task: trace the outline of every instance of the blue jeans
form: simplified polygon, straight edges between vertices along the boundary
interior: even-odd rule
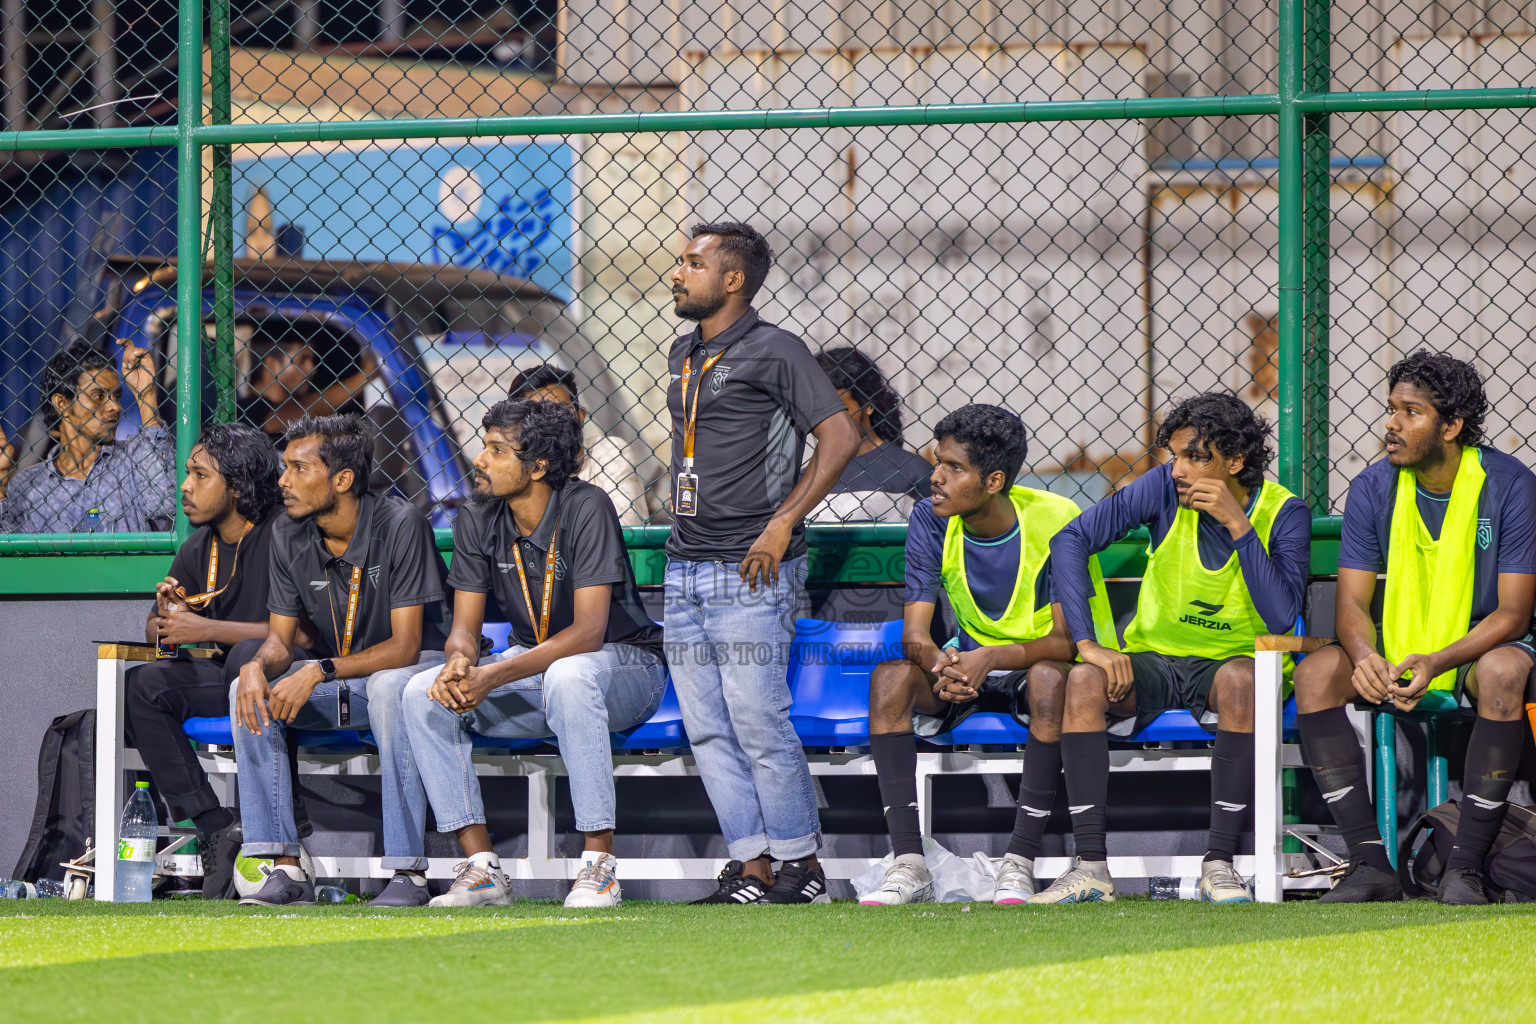
[[[338,729],[336,693],[343,681],[350,687],[350,729],[371,729],[379,751],[384,841],[383,868],[398,870],[426,870],[424,843],[426,798],[410,752],[409,740],[399,722],[400,696],[408,681],[424,667],[443,664],[446,655],[440,651],[422,651],[413,666],[380,671],[364,678],[319,684],[290,726],[275,720],[257,736],[235,723],[233,727],[244,838],[243,855],[251,857],[299,856],[300,849],[292,812],[292,797],[286,750],[286,729]],[[229,688],[232,715],[238,678]],[[297,670],[297,664],[279,679]]]
[[[665,572],[665,631],[669,666],[694,756],[732,858],[743,862],[767,854],[780,861],[814,856],[822,842],[816,798],[803,748],[789,719],[791,699],[787,678],[790,651],[804,598],[806,557],[782,561],[778,584],[751,590],[740,580],[738,564],[670,559]]]
[[[553,663],[542,675],[530,676],[493,690],[473,711],[460,715],[427,698],[428,691],[439,674],[437,669],[415,674],[405,688],[402,700],[404,731],[410,735],[410,748],[435,814],[439,831],[451,832],[486,821],[478,779],[472,766],[472,734],[503,739],[556,737],[569,778],[577,831],[601,832],[615,828],[615,799],[610,732],[625,730],[650,719],[663,698],[667,677],[665,663],[653,652],[625,644],[607,644],[598,652],[568,656]],[[492,660],[505,660],[527,649],[515,646]]]

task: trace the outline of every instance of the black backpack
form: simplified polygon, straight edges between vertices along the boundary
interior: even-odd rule
[[[1536,809],[1510,803],[1501,829],[1484,864],[1485,889],[1490,900],[1497,902],[1536,902]],[[1434,897],[1451,852],[1459,818],[1459,802],[1450,800],[1432,809],[1419,818],[1405,835],[1399,850],[1398,872],[1405,894],[1411,897]]]
[[[45,732],[39,756],[38,799],[28,838],[12,877],[31,882],[44,878],[62,880],[65,872],[60,863],[82,855],[94,828],[95,767],[94,746],[96,726],[94,709],[86,709],[55,718]]]

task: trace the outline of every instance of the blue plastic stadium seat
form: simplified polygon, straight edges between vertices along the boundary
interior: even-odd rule
[[[663,697],[656,711],[649,720],[623,732],[612,733],[613,748],[617,751],[656,750],[682,749],[689,745],[683,728],[681,710],[670,676]]]
[[[1009,714],[998,712],[978,712],[969,716],[951,731],[930,737],[927,742],[942,745],[1011,745],[1026,744],[1029,735],[1028,730]]]
[[[862,746],[868,743],[868,699],[870,675],[875,665],[901,655],[902,620],[867,623],[799,619],[789,667],[789,684],[792,696],[791,721],[804,746]]]
[[[371,743],[371,738],[364,740],[364,734],[354,730],[303,730],[298,732],[300,746],[304,748],[333,750],[354,749],[362,750]],[[184,732],[190,739],[203,744],[233,746],[232,718],[226,717],[196,717],[187,719],[183,726]]]
[[[510,622],[483,622],[481,628],[481,635],[490,640],[492,644],[492,654],[498,654],[504,652],[511,646],[510,634],[511,628]]]

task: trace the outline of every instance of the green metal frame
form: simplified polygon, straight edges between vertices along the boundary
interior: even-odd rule
[[[180,75],[177,126],[0,133],[0,151],[176,147],[178,176],[178,263],[199,266],[204,257],[201,198],[202,150],[212,155],[211,244],[215,272],[214,333],[208,365],[220,379],[214,416],[228,416],[233,398],[232,284],[233,214],[230,146],[242,143],[492,137],[728,130],[808,129],[1266,115],[1279,119],[1279,479],[1317,512],[1313,571],[1335,572],[1338,521],[1321,515],[1327,508],[1329,113],[1536,107],[1536,88],[1329,92],[1329,5],[1327,0],[1279,0],[1279,92],[1263,94],[904,106],[411,119],[236,125],[231,123],[229,0],[210,0],[211,111],[204,125],[202,0],[180,0],[178,48]],[[99,593],[145,590],[160,576],[150,568],[190,533],[180,512],[172,534],[0,536],[0,594]],[[822,579],[869,583],[888,576],[905,530],[899,527],[812,528],[813,572]],[[177,316],[177,461],[184,463],[201,420],[203,317]],[[662,558],[657,527],[626,531],[641,579],[652,582]],[[1139,575],[1143,545],[1129,540],[1105,555],[1105,575]],[[201,311],[201,283],[194,274],[178,277],[177,308]]]

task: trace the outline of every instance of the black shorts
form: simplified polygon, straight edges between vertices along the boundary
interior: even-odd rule
[[[913,713],[913,730],[918,737],[923,738],[945,733],[957,727],[971,715],[978,712],[999,712],[1008,714],[1024,726],[1028,726],[1028,705],[1025,696],[1025,683],[1027,670],[1015,670],[989,675],[983,682],[976,699],[962,703],[947,702],[940,715],[929,715],[918,712]]]
[[[1230,661],[1252,660],[1252,656],[1240,655],[1224,659],[1213,659],[1194,656],[1171,656],[1153,652],[1133,652],[1126,655],[1131,661],[1136,709],[1135,715],[1120,720],[1110,727],[1111,734],[1131,735],[1140,731],[1168,710],[1186,709],[1202,728],[1213,734],[1217,728],[1215,712],[1207,712],[1208,697],[1219,669]]]

